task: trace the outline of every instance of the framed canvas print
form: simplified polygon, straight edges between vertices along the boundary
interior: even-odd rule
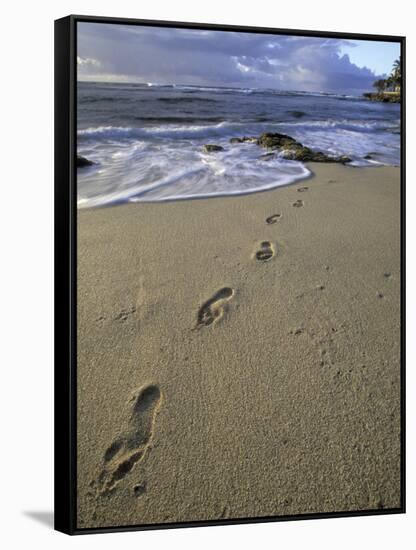
[[[71,16],[55,21],[56,368],[55,373],[56,442],[55,505],[56,529],[69,534],[404,512],[404,98],[405,39],[401,37]]]

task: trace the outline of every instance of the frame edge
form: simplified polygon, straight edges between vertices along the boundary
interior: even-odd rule
[[[75,524],[74,458],[73,454],[74,428],[73,418],[74,412],[74,375],[72,347],[71,313],[73,297],[72,288],[72,224],[71,201],[73,168],[72,151],[72,103],[73,43],[73,18],[69,16],[54,21],[54,255],[54,315],[54,484],[54,529],[67,534],[74,534]]]

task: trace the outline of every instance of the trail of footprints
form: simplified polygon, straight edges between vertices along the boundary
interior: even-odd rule
[[[102,466],[97,481],[93,480],[90,485],[97,488],[99,494],[104,495],[111,493],[120,482],[129,475],[145,456],[153,436],[156,416],[161,404],[162,397],[159,387],[154,384],[149,384],[140,388],[131,401],[131,413],[125,427],[104,452]],[[235,290],[230,287],[224,287],[215,292],[212,297],[202,304],[198,311],[195,330],[207,327],[219,321],[227,310],[228,302],[235,296]],[[259,248],[254,254],[254,258],[260,262],[267,262],[272,259],[275,254],[275,246],[269,241],[262,241]],[[133,493],[138,497],[145,493],[147,489],[145,480],[133,486]],[[279,212],[266,218],[266,224],[275,224],[282,217]],[[115,319],[123,321],[136,310],[123,311]],[[295,207],[302,207],[305,203],[300,199],[291,204]],[[290,331],[290,334],[298,335],[304,333],[304,328]],[[302,192],[308,191],[308,187],[301,187],[296,190]],[[387,272],[383,277],[387,279],[391,278],[391,273]],[[325,363],[323,356],[321,364]]]
[[[103,457],[102,468],[98,478],[97,486],[100,494],[107,494],[113,490],[119,482],[123,480],[145,456],[153,435],[156,414],[161,404],[161,393],[158,385],[150,384],[142,387],[131,401],[131,414],[124,430],[117,436],[106,450]],[[134,487],[134,492],[138,497],[145,492],[146,488],[145,482]]]
[[[161,393],[158,385],[150,384],[141,388],[133,399],[132,411],[126,426],[112,442],[104,453],[102,465],[97,481],[93,480],[90,485],[98,490],[98,495],[106,495],[112,492],[121,481],[132,472],[135,467],[144,457],[153,436],[155,418],[161,402]],[[233,298],[235,291],[229,287],[224,287],[215,292],[212,297],[201,305],[198,312],[196,329],[209,326],[220,320],[227,309],[228,302]],[[255,252],[255,258],[261,262],[269,261],[275,254],[274,246],[268,241],[262,241],[260,245],[260,249]],[[139,497],[146,492],[146,482],[140,482],[133,487],[134,494]],[[115,320],[125,321],[135,310],[122,310]],[[282,214],[275,214],[266,219],[268,224],[275,224]]]

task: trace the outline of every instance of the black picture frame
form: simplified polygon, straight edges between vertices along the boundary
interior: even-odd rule
[[[406,193],[405,178],[406,66],[405,37],[368,34],[346,33],[213,24],[70,15],[55,21],[55,166],[54,170],[55,188],[55,427],[55,529],[71,535],[109,532],[255,523],[405,513],[405,301],[405,273],[406,269],[405,252],[405,219]],[[82,22],[176,28],[266,34],[337,38],[391,42],[399,43],[401,48],[402,70],[401,133],[401,235],[400,239],[401,255],[401,505],[397,508],[350,512],[312,513],[287,516],[245,518],[188,522],[105,527],[101,528],[79,528],[76,523],[77,489],[77,459],[76,436],[77,431],[76,322],[77,301],[76,296],[77,278],[76,250],[77,236],[76,166],[76,126],[77,116],[76,93],[76,65],[77,24]]]

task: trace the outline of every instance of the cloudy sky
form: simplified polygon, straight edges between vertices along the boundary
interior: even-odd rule
[[[359,93],[371,89],[374,79],[390,72],[393,61],[400,56],[400,45],[395,43],[304,37],[285,36],[204,30],[179,29],[93,23],[78,23],[78,80],[126,82],[150,82],[162,84],[184,84],[212,86],[227,86],[352,93]]]

